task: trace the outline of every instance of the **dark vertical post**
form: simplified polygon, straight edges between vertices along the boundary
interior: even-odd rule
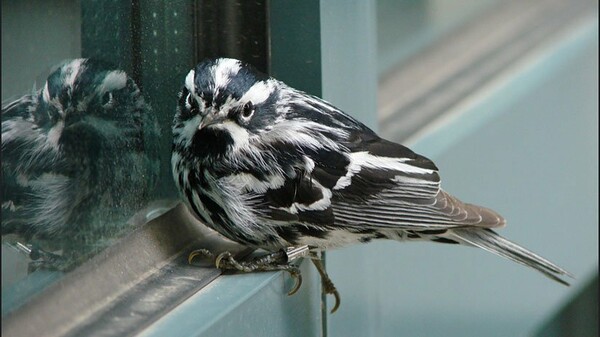
[[[287,0],[272,0],[269,4],[269,24],[270,54],[269,65],[271,75],[285,82],[291,86],[318,96],[322,96],[321,60],[320,2],[316,0],[299,1]]]
[[[267,9],[266,0],[249,1],[235,0],[211,0],[207,1],[200,1],[196,9],[197,17],[196,26],[197,42],[196,59],[201,60],[207,57],[229,57],[239,59],[252,65],[261,71],[268,72],[268,58],[267,19]]]

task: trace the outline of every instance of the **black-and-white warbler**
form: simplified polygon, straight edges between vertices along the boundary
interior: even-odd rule
[[[156,183],[159,167],[158,147],[159,131],[155,116],[134,81],[123,71],[103,61],[90,59],[73,59],[60,64],[48,77],[43,88],[2,106],[2,235],[16,234],[27,243],[47,249],[63,251],[62,267],[72,266],[75,259],[103,247],[124,228],[129,217],[146,203]]]
[[[433,241],[478,247],[535,269],[556,281],[566,283],[561,276],[570,274],[551,262],[501,237],[491,229],[504,226],[505,220],[493,210],[471,204],[463,203],[440,188],[440,176],[433,162],[401,145],[382,139],[363,124],[321,99],[290,87],[235,59],[220,58],[203,61],[190,71],[180,94],[173,126],[172,168],[175,181],[186,204],[199,219],[229,239],[253,247],[273,252],[283,249],[306,246],[312,252],[380,239]],[[236,262],[228,253],[218,257],[217,265],[246,271],[282,269],[297,273],[287,262],[285,255],[274,255],[248,262]],[[326,291],[334,294],[339,302],[335,288],[324,283]],[[330,282],[323,270],[317,266],[326,283]],[[201,250],[190,255],[210,254]]]

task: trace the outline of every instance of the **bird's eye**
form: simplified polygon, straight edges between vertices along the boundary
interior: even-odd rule
[[[191,95],[191,93],[188,93],[187,97],[186,98],[186,103],[187,107],[191,109],[193,106],[193,99]]]
[[[248,101],[250,102],[245,103],[242,110],[242,117],[246,119],[250,118],[253,115],[254,111],[254,107],[252,103],[252,102]]]
[[[187,108],[189,109],[190,114],[194,115],[199,113],[199,106],[197,101],[193,98],[191,93],[188,93],[185,103]]]
[[[103,94],[101,101],[101,104],[106,107],[110,106],[112,105],[114,101],[113,94],[110,92],[105,92],[107,93]]]

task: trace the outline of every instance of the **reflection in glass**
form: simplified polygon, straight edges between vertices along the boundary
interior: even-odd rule
[[[90,59],[74,59],[61,64],[50,75],[41,89],[2,106],[2,239],[29,255],[32,260],[28,269],[55,269],[63,271],[71,269],[109,245],[128,228],[128,219],[148,202],[159,175],[159,157],[158,152],[159,130],[156,118],[134,81],[123,71],[103,61]]]

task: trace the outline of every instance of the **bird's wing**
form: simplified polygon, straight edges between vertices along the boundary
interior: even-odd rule
[[[277,153],[276,157],[284,158],[282,166],[293,165],[297,173],[286,176],[284,185],[268,190],[257,198],[258,202],[254,206],[269,218],[289,223],[300,222],[309,226],[420,230],[470,226],[493,227],[503,226],[504,220],[497,213],[482,207],[463,203],[440,189],[440,179],[437,168],[433,162],[403,146],[380,138],[366,126],[322,100],[304,97],[291,104],[287,124],[279,127],[284,130],[294,130],[287,138],[279,137],[279,142],[271,146],[270,151]]]
[[[27,140],[21,139],[20,134],[29,135],[26,129],[31,127],[31,122],[28,121],[30,114],[30,110],[34,108],[36,101],[35,96],[31,95],[26,95],[18,99],[2,106],[2,182],[1,192],[2,222],[1,231],[3,235],[16,232],[25,228],[29,223],[25,205],[28,203],[28,196],[34,194],[30,187],[22,181],[27,179],[24,174],[18,175],[18,167],[21,160],[20,154]]]
[[[28,224],[27,215],[24,207],[27,203],[28,196],[32,194],[33,192],[29,186],[26,186],[18,181],[19,177],[14,172],[12,163],[8,162],[8,159],[3,156],[1,196],[2,220],[1,231],[2,235],[17,232],[19,228],[22,229]]]
[[[295,175],[285,178],[283,185],[273,188],[269,188],[258,194],[251,200],[254,209],[266,219],[279,224],[283,229],[288,225],[305,225],[304,230],[320,232],[324,229],[333,229],[341,227],[367,229],[376,229],[433,230],[468,226],[497,227],[504,224],[504,220],[497,213],[482,207],[464,203],[440,189],[440,180],[434,165],[425,158],[408,152],[406,157],[380,157],[373,153],[364,151],[344,154],[331,152],[318,154],[305,149],[314,163],[312,171],[297,169]],[[387,142],[376,146],[398,146],[400,151],[411,151],[399,145]]]
[[[58,210],[72,208],[72,200],[65,187],[70,179],[64,174],[55,169],[61,166],[58,147],[49,142],[47,134],[36,122],[34,115],[36,111],[38,100],[36,95],[27,95],[2,107],[2,140],[1,144],[2,164],[1,190],[2,222],[1,230],[2,234],[16,233],[22,235],[32,235],[43,227],[45,231],[51,231],[64,224],[65,213]],[[41,118],[46,117],[41,113]]]
[[[345,167],[346,174],[337,181],[336,185],[332,186],[332,206],[337,223],[351,227],[419,230],[469,226],[496,227],[504,225],[504,219],[492,210],[475,205],[464,203],[440,189],[440,179],[437,167],[428,159],[401,145],[368,134],[367,139],[349,144],[349,164]],[[324,166],[314,172],[318,180],[320,170],[327,172],[329,167]]]

